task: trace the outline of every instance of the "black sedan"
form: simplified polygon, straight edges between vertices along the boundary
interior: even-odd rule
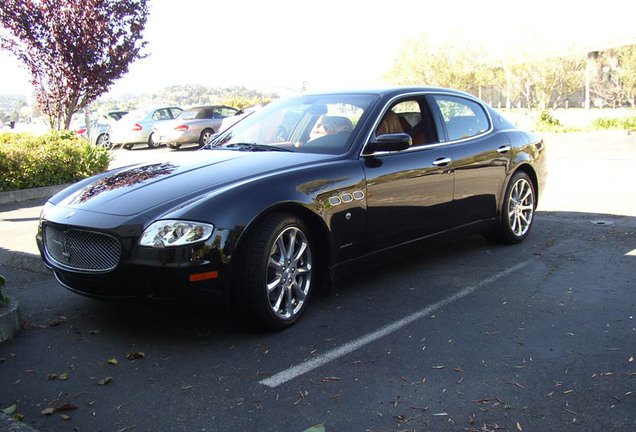
[[[82,181],[53,196],[44,207],[37,238],[42,257],[62,285],[81,294],[100,297],[170,297],[195,291],[214,294],[260,326],[280,329],[297,322],[318,287],[330,287],[341,271],[400,246],[452,232],[481,232],[509,244],[522,241],[530,231],[537,202],[546,180],[545,147],[541,137],[520,130],[483,102],[465,93],[439,88],[396,88],[383,90],[302,95],[276,101],[231,127],[204,148],[172,161],[124,167]]]

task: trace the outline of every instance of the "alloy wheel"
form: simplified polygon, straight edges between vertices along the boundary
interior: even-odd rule
[[[515,236],[520,237],[524,236],[531,227],[534,211],[534,192],[531,184],[524,178],[519,178],[510,190],[510,195],[508,205],[508,216],[510,229]]]
[[[307,236],[298,227],[292,226],[283,230],[273,243],[269,256],[266,274],[266,287],[270,308],[275,315],[285,320],[291,319],[301,311],[309,293],[311,283],[312,261],[312,254]]]

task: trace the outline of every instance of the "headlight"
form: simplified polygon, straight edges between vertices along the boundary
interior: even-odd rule
[[[139,242],[140,246],[148,246],[158,248],[177,246],[181,246],[207,240],[213,232],[214,226],[210,224],[173,220],[163,220],[152,223],[144,232]]]

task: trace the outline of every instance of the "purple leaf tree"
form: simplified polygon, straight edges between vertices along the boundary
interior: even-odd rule
[[[49,118],[51,127],[57,129],[68,128],[73,114],[86,107],[109,89],[114,82],[128,72],[129,65],[136,60],[146,56],[141,51],[146,44],[142,36],[149,12],[146,0],[2,0],[0,7],[0,47],[9,50],[24,64],[31,74],[34,91],[41,109]]]

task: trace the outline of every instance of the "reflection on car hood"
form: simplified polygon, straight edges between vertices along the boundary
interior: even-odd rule
[[[334,156],[314,154],[271,152],[247,152],[216,150],[191,152],[176,161],[136,165],[115,171],[94,181],[56,203],[57,206],[122,216],[137,214],[179,198],[181,201],[254,176],[265,175],[275,170],[288,169],[301,165],[325,159]]]

